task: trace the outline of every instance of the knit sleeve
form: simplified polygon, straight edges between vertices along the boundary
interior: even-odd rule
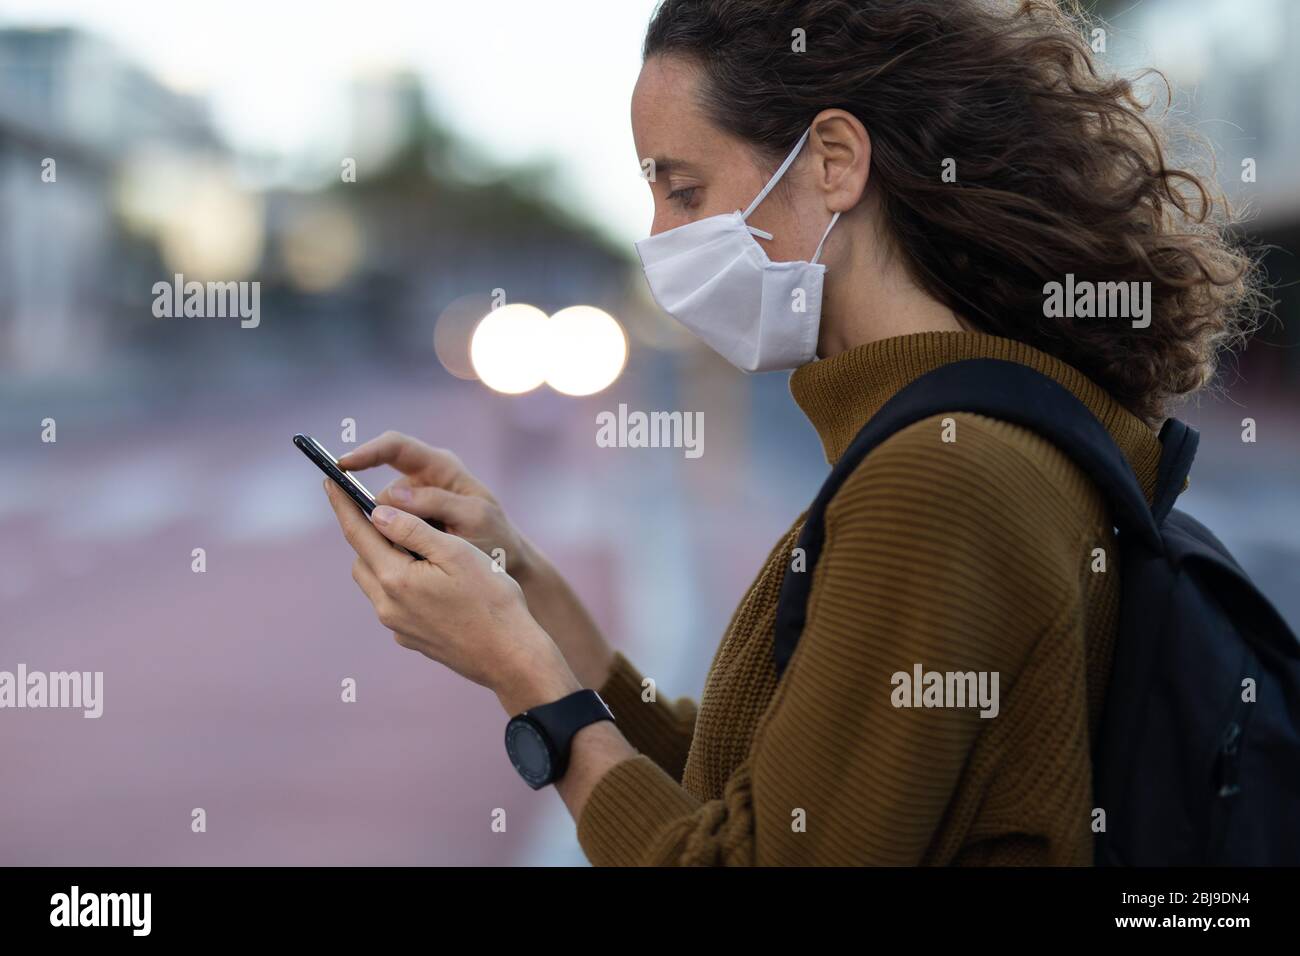
[[[1067,534],[1046,533],[1061,502],[1051,474],[1018,451],[1001,424],[959,414],[957,442],[941,443],[939,418],[915,424],[884,443],[850,476],[828,509],[824,549],[816,567],[804,634],[744,759],[717,800],[699,801],[644,756],[618,763],[599,780],[579,819],[578,838],[592,863],[656,865],[915,864],[923,860],[979,738],[995,726],[1037,642],[1068,624],[1079,557]],[[918,668],[924,672],[972,674],[998,675],[996,702],[987,708],[902,706],[900,674],[911,680]]]
[[[616,651],[611,672],[598,692],[613,713],[616,724],[629,743],[675,780],[681,779],[693,735],[697,709],[695,703],[689,698],[647,700],[643,676],[621,652]]]

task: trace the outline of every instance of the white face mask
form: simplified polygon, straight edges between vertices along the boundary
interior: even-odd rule
[[[796,159],[809,134],[809,129],[746,211],[708,217],[636,242],[636,247],[656,303],[734,365],[747,372],[791,369],[812,361],[816,354],[825,266],[817,262],[824,243],[840,214],[835,213],[810,261],[772,262],[752,235],[772,239],[772,235],[747,225],[746,221]]]

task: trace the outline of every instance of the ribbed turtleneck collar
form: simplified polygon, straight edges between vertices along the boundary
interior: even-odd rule
[[[923,374],[947,363],[972,358],[996,358],[1021,363],[1052,377],[1076,395],[1105,426],[1128,459],[1149,499],[1153,492],[1161,446],[1152,430],[1076,369],[1021,342],[981,333],[937,330],[882,339],[800,367],[791,375],[790,388],[794,398],[819,434],[829,463],[835,463],[863,425],[897,392]]]

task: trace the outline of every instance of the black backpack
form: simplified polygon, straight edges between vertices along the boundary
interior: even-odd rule
[[[1198,432],[1171,418],[1160,431],[1162,453],[1153,505],[1149,507],[1133,470],[1107,431],[1072,393],[1052,379],[1016,362],[977,358],[945,365],[917,379],[890,399],[861,430],[831,472],[811,506],[797,542],[806,557],[805,573],[785,573],[777,609],[774,654],[778,676],[784,672],[803,629],[815,563],[823,545],[825,508],[842,483],[873,448],[907,425],[941,413],[970,412],[1022,426],[1049,440],[1089,475],[1109,502],[1120,548],[1120,616],[1109,688],[1092,757],[1096,808],[1105,811],[1105,829],[1096,837],[1096,863],[1126,865],[1256,865],[1300,863],[1300,642],[1212,532],[1172,506],[1183,488],[1197,446]],[[1248,703],[1248,681],[1253,681],[1254,699]]]

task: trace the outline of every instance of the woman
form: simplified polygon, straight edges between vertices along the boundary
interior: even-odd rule
[[[399,642],[494,690],[507,714],[545,714],[515,737],[511,757],[535,786],[554,780],[594,864],[1088,864],[1092,857],[1090,747],[1106,686],[1117,617],[1117,576],[1089,571],[1093,548],[1113,546],[1112,522],[1095,486],[1064,454],[1026,429],[974,415],[954,413],[908,426],[865,457],[829,507],[801,643],[779,683],[772,662],[773,616],[800,522],[781,538],[736,612],[716,654],[701,703],[643,700],[641,674],[606,642],[554,567],[509,523],[490,494],[451,454],[389,432],[343,458],[348,470],[390,464],[403,472],[369,522],[327,482],[338,518],[358,555],[353,576]],[[638,155],[653,160],[654,224],[639,249],[657,301],[742,369],[795,368],[789,385],[833,462],[887,398],[927,371],[963,358],[994,357],[1023,364],[1053,377],[1083,401],[1116,440],[1149,496],[1160,452],[1154,431],[1171,401],[1206,384],[1221,348],[1243,337],[1254,265],[1225,242],[1220,208],[1194,174],[1165,167],[1162,139],[1125,82],[1098,77],[1079,25],[1050,2],[992,4],[978,0],[665,0],[650,23],[631,114]],[[992,720],[973,709],[896,707],[892,675],[914,669],[998,675],[1000,700]],[[1071,317],[1045,305],[1045,285],[1068,280],[1131,282],[1147,293],[1144,319]],[[511,575],[496,573],[486,553],[503,547]],[[617,721],[607,721],[585,688],[596,688]],[[958,441],[942,441],[941,419],[952,418]],[[434,531],[418,517],[440,518],[449,533]],[[415,562],[389,542],[427,556]]]

